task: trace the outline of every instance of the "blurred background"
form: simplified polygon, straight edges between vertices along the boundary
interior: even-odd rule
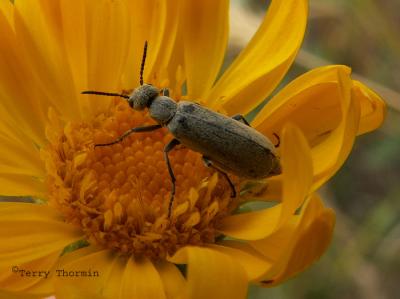
[[[252,287],[249,294],[250,299],[270,298],[275,299],[348,299],[387,299],[400,298],[398,287],[400,282],[400,71],[400,0],[310,0],[310,12],[307,33],[302,49],[282,86],[300,74],[319,66],[331,64],[345,64],[353,68],[353,77],[365,83],[383,97],[388,103],[388,114],[384,124],[378,131],[358,137],[352,153],[344,166],[321,192],[326,204],[336,210],[337,222],[334,239],[327,253],[308,270],[279,287],[267,289]],[[231,61],[249,40],[258,27],[269,4],[267,0],[233,0],[231,7],[231,28],[230,51],[226,61]]]

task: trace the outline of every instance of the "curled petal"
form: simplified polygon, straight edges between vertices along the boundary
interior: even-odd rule
[[[340,103],[342,117],[338,127],[333,130],[329,135],[318,144],[312,148],[312,154],[314,165],[314,177],[313,190],[317,189],[337,172],[349,155],[355,140],[360,119],[360,107],[359,103],[355,101],[352,95],[352,82],[348,75],[339,70],[338,75],[339,79]]]
[[[264,255],[266,259],[272,263],[273,267],[266,272],[260,282],[263,286],[273,286],[291,277],[304,270],[321,256],[328,246],[332,238],[335,219],[335,213],[330,209],[324,207],[318,196],[314,195],[306,202],[299,215],[293,216],[292,222],[289,222],[274,234],[262,240],[254,241],[250,243],[257,251]]]
[[[314,69],[302,75],[283,88],[280,92],[271,99],[264,108],[260,111],[252,122],[252,126],[266,135],[272,137],[272,133],[279,133],[282,129],[285,123],[291,122],[298,126],[311,144],[315,143],[319,136],[325,134],[337,126],[341,118],[340,97],[338,86],[338,71],[342,71],[349,76],[351,71],[349,67],[338,65],[333,65]]]
[[[360,122],[357,133],[360,135],[374,130],[381,126],[384,120],[386,113],[386,104],[380,96],[359,81],[353,81],[353,95],[354,99],[360,103],[361,114],[360,118]]]
[[[279,132],[286,122],[292,122],[300,128],[311,145],[314,174],[314,190],[328,180],[341,166],[349,154],[356,136],[360,120],[360,103],[354,95],[355,94],[350,77],[350,68],[343,66],[329,66],[316,69],[305,74],[297,79],[287,86],[266,105],[253,122],[253,126],[265,134],[269,136],[274,132]]]

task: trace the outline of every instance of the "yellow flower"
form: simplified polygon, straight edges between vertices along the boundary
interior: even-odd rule
[[[233,178],[238,189],[241,185],[241,198],[231,199],[229,187],[223,177],[202,165],[201,155],[187,149],[178,149],[171,153],[172,166],[177,178],[177,191],[171,219],[167,217],[171,183],[162,154],[162,147],[172,137],[164,130],[131,136],[121,143],[108,147],[94,148],[93,144],[113,140],[129,128],[153,122],[146,113],[134,111],[121,99],[80,95],[86,89],[121,92],[138,87],[142,47],[146,39],[150,44],[144,80],[161,88],[169,87],[173,99],[191,99],[227,115],[248,113],[264,100],[278,84],[292,63],[303,39],[307,14],[307,0],[274,0],[254,38],[216,83],[228,39],[228,1],[96,0],[76,1],[64,0],[16,1],[14,5],[7,1],[0,1],[0,87],[1,195],[35,198],[35,203],[0,202],[0,296],[8,298],[34,298],[56,294],[56,298],[245,298],[248,283],[270,286],[280,283],[305,269],[325,251],[331,238],[335,219],[333,211],[325,207],[314,192],[339,169],[350,152],[356,136],[376,129],[383,122],[385,105],[378,96],[361,83],[350,79],[350,69],[344,66],[329,66],[310,71],[288,85],[269,101],[251,125],[273,140],[276,131],[283,141],[278,149],[284,174],[257,182],[248,182]],[[237,205],[251,201],[268,201],[276,203],[269,208],[236,214]]]

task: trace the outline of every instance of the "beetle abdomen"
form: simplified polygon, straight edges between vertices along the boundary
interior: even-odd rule
[[[275,149],[271,142],[263,135],[254,129],[238,121],[215,112],[194,103],[182,101],[178,103],[176,113],[167,126],[170,132],[184,145],[193,150],[201,153],[215,163],[218,167],[241,177],[255,179],[264,178],[278,173],[279,162],[275,155]]]

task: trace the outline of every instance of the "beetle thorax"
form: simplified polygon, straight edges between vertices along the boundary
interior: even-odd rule
[[[150,105],[149,110],[150,116],[160,124],[164,125],[168,123],[174,116],[176,112],[177,108],[177,104],[175,101],[168,97],[164,96],[158,96],[158,97],[154,99]]]
[[[137,110],[142,110],[147,107],[149,107],[152,101],[159,95],[160,91],[158,88],[149,84],[144,84],[134,90],[130,96],[128,100],[129,105],[134,109]]]

